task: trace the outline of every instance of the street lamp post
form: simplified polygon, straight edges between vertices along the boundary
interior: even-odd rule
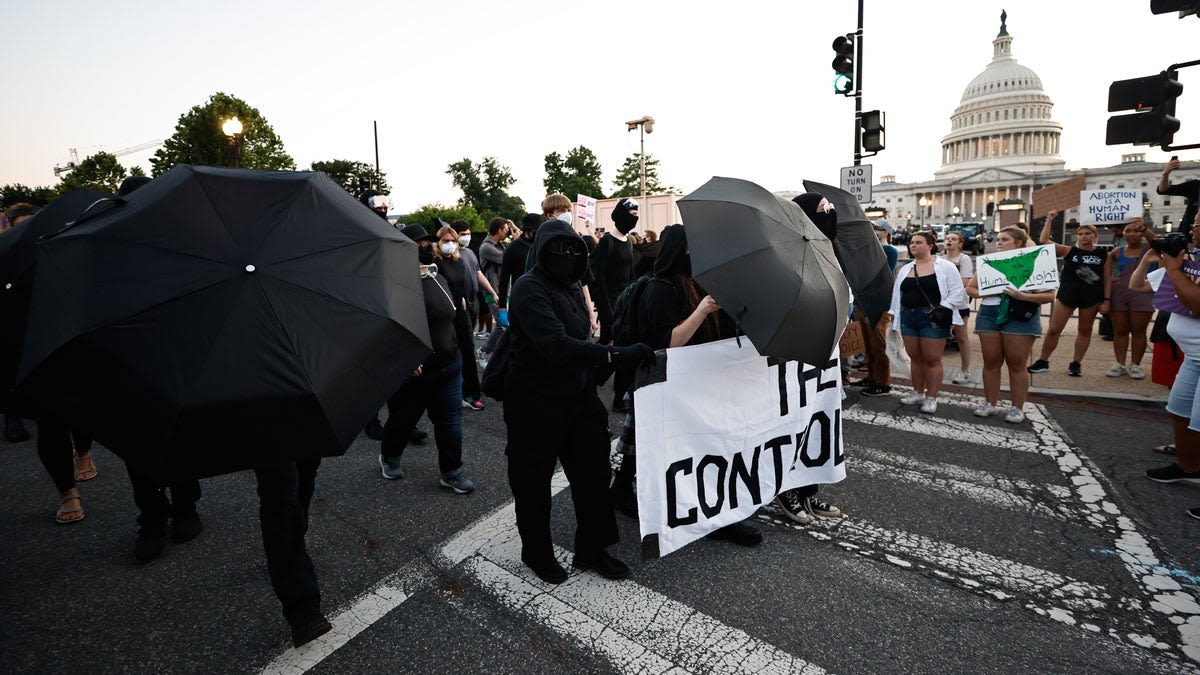
[[[636,120],[627,121],[627,131],[631,131],[635,129],[639,129],[640,145],[639,157],[640,163],[640,204],[643,209],[645,208],[646,192],[646,163],[644,145],[644,138],[645,134],[653,133],[654,118],[650,116],[644,116]]]
[[[221,127],[222,131],[226,136],[229,147],[229,153],[233,168],[240,168],[240,155],[243,130],[244,128],[242,123],[236,116],[232,116],[224,121]]]
[[[921,208],[920,215],[920,227],[921,231],[925,231],[926,208],[933,202],[923,196],[919,199],[918,203]]]

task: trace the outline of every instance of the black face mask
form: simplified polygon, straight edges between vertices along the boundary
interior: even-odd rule
[[[816,213],[812,219],[817,228],[828,238],[833,240],[836,236],[836,228],[837,218],[836,211],[830,210],[823,213]]]
[[[639,217],[626,212],[619,217],[614,223],[617,230],[623,235],[627,234],[634,229],[638,221]]]
[[[574,265],[574,260],[572,256],[559,254],[550,254],[548,253],[539,258],[539,264],[547,278],[556,284],[563,286],[568,285],[571,281],[572,272]]]
[[[431,246],[424,246],[419,248],[418,255],[418,260],[420,264],[425,265],[431,264],[434,260],[434,252]]]

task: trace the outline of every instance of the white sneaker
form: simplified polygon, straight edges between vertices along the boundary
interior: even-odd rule
[[[910,405],[925,401],[925,396],[921,393],[913,392],[906,395],[899,400],[902,405]]]
[[[1137,380],[1144,379],[1145,375],[1140,365],[1136,364],[1132,364],[1128,370],[1129,378]]]
[[[1126,370],[1124,366],[1120,363],[1114,361],[1112,367],[1106,372],[1106,376],[1111,377],[1118,377],[1126,374]]]
[[[925,399],[921,406],[920,411],[923,413],[931,414],[936,413],[938,405],[937,400],[933,398],[925,398]]]
[[[964,370],[959,370],[957,376],[956,374],[952,380],[953,384],[963,384],[971,382],[971,377],[969,372]]]
[[[1016,424],[1022,423],[1025,419],[1023,412],[1019,408],[1011,407],[1005,417],[1005,422]]]
[[[988,417],[998,413],[997,408],[992,404],[985,401],[978,406],[973,412],[974,416],[984,417]]]

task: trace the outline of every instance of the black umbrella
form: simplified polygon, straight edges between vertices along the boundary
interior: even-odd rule
[[[91,206],[114,196],[88,189],[78,189],[63,195],[33,216],[0,235],[0,409],[7,410],[9,393],[14,383],[22,348],[33,280],[37,243],[42,237],[61,230],[67,223],[78,217]]]
[[[848,288],[837,263],[831,243],[804,214],[800,207],[751,182],[731,178],[715,177],[677,203],[684,220],[694,279],[736,320],[761,354],[823,366],[829,359],[845,327],[849,300]]]
[[[837,216],[837,233],[833,243],[835,252],[844,274],[854,294],[855,305],[863,311],[871,325],[875,325],[890,306],[894,278],[885,253],[880,245],[872,224],[853,195],[839,188],[808,180],[804,180],[805,191],[821,194],[834,205]]]
[[[266,462],[341,454],[377,410],[431,351],[414,244],[321,173],[249,171],[180,165],[151,182],[113,207],[41,242],[17,393],[40,415],[93,431],[98,440],[157,480],[168,481],[226,473]]]

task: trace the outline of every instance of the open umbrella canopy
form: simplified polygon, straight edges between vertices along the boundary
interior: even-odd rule
[[[806,191],[820,194],[835,206],[838,228],[833,244],[835,253],[854,295],[856,307],[861,308],[871,325],[875,325],[883,314],[889,309],[893,284],[893,273],[872,225],[855,197],[848,192],[836,187],[809,180],[802,181]]]
[[[63,195],[33,216],[23,221],[0,236],[0,409],[8,409],[8,397],[14,382],[22,349],[33,281],[33,272],[36,262],[36,245],[41,238],[58,231],[85,212],[89,207],[114,196],[88,189],[78,189]]]
[[[845,327],[849,300],[848,288],[837,263],[831,243],[796,205],[749,181],[716,176],[677,203],[686,227],[693,277],[739,324],[761,354],[823,366],[829,359]]]
[[[100,442],[159,481],[216,475],[282,459],[302,459],[342,454],[367,421],[431,351],[414,244],[321,173],[252,171],[180,165],[109,208],[40,243],[31,307],[16,393],[29,412],[93,432]]]

